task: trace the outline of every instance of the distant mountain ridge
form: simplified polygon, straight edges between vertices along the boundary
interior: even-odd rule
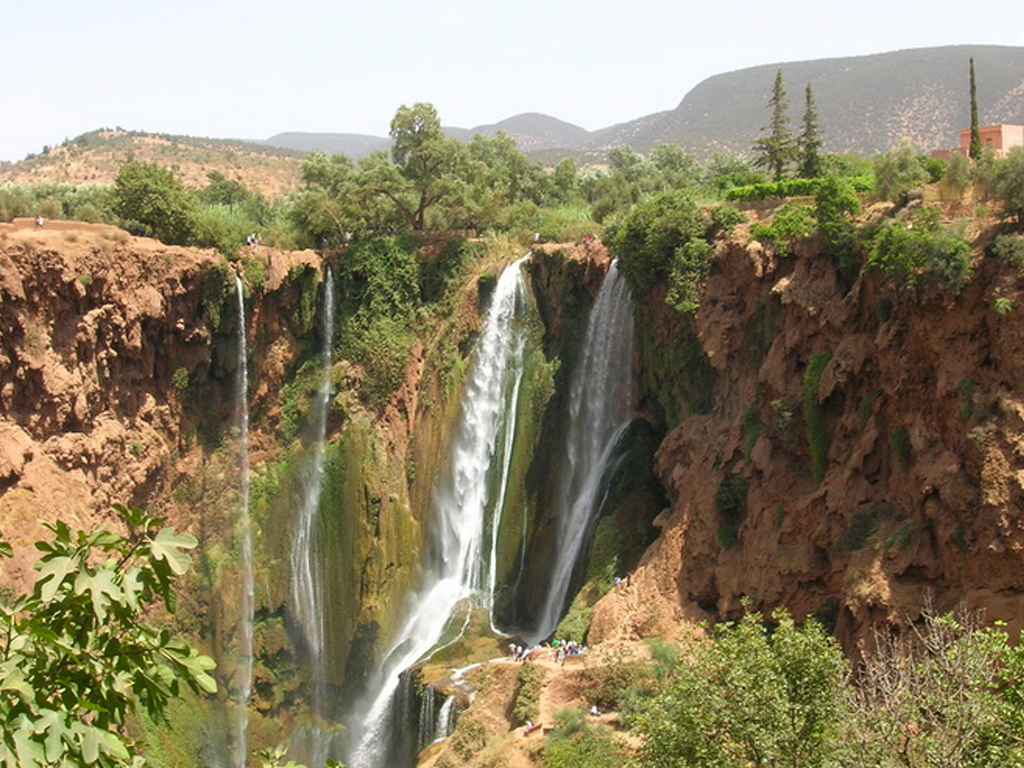
[[[969,125],[969,58],[975,58],[981,123],[1024,123],[1024,47],[964,45],[905,50],[872,55],[767,64],[712,76],[695,86],[674,108],[594,131],[540,113],[526,113],[470,129],[445,126],[446,134],[468,143],[477,132],[489,136],[501,131],[514,138],[523,152],[551,166],[569,155],[583,162],[604,163],[608,149],[625,144],[643,152],[660,143],[675,143],[702,159],[717,149],[749,154],[751,144],[770,117],[767,105],[777,69],[781,69],[788,95],[791,126],[795,134],[800,130],[806,83],[813,86],[826,152],[868,154],[893,148],[906,136],[923,151],[959,145],[959,130]],[[111,184],[121,164],[133,159],[173,166],[189,186],[202,186],[213,169],[273,197],[299,188],[301,155],[313,150],[350,155],[354,160],[390,147],[390,138],[362,134],[285,132],[261,141],[213,139],[100,129],[15,163],[0,163],[0,182]]]
[[[470,129],[446,128],[448,134],[466,141],[475,133],[491,135],[500,130],[513,137],[525,153],[553,158],[559,154],[593,155],[622,144],[644,151],[660,143],[677,143],[700,156],[717,149],[746,153],[769,117],[766,106],[777,69],[782,69],[790,106],[789,114],[794,133],[800,129],[806,83],[811,83],[824,133],[825,151],[870,153],[888,150],[907,137],[923,149],[956,146],[960,128],[969,125],[968,60],[974,57],[978,80],[979,105],[982,123],[1024,123],[1024,47],[963,45],[915,49],[860,56],[767,64],[712,76],[695,86],[676,107],[592,132],[544,114],[526,113]],[[304,144],[278,143],[279,136],[268,139],[267,144],[295,149],[343,152],[356,158],[389,145],[389,139],[346,134],[297,134],[310,138]]]

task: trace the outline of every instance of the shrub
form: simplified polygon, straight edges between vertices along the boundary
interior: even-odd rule
[[[836,540],[835,549],[837,553],[844,554],[861,549],[876,531],[883,521],[893,516],[894,508],[887,502],[879,502],[866,509],[859,509],[853,515],[847,528]]]
[[[747,214],[731,205],[722,204],[714,207],[711,212],[710,216],[712,228],[719,233],[726,237],[730,236],[734,228],[738,225],[748,221]]]
[[[725,476],[714,498],[714,506],[721,519],[718,537],[720,545],[725,549],[730,549],[737,539],[739,528],[747,513],[747,503],[748,483],[742,475],[737,473],[730,473]]]
[[[629,286],[634,297],[640,300],[669,268],[677,250],[693,239],[702,237],[706,227],[703,215],[688,194],[680,192],[667,192],[656,195],[637,205],[606,228],[604,238],[613,256],[619,258],[619,269]]]
[[[866,269],[882,272],[895,287],[912,287],[923,281],[932,283],[944,290],[958,292],[970,276],[972,251],[970,243],[950,230],[933,221],[930,209],[922,208],[912,218],[908,226],[892,220],[882,225],[872,239],[866,265]]]
[[[121,167],[115,180],[114,207],[115,213],[123,219],[150,228],[155,236],[166,243],[185,244],[191,238],[195,224],[195,205],[191,196],[171,171],[154,164],[127,163]]]
[[[995,197],[1003,203],[1006,213],[1016,217],[1019,223],[1024,223],[1024,147],[1014,147],[1003,161],[997,161],[994,182],[994,189]]]
[[[771,183],[762,183],[727,189],[725,193],[725,199],[731,201],[749,201],[769,199],[781,199],[800,196],[813,196],[817,194],[825,179],[821,178],[800,179],[785,179]],[[874,180],[873,176],[854,176],[846,178],[852,189],[858,192],[865,192],[873,188]]]
[[[816,194],[815,214],[821,234],[828,250],[838,268],[848,270],[856,265],[857,244],[855,230],[849,216],[860,214],[860,202],[849,180],[834,177],[822,179]]]
[[[899,148],[887,153],[879,153],[874,156],[873,163],[875,182],[875,189],[880,198],[895,201],[904,197],[910,190],[923,184],[929,180],[929,175],[918,159],[918,155],[912,144],[905,140]]]
[[[776,615],[777,626],[770,626],[759,613],[749,614],[738,622],[716,626],[714,642],[693,647],[683,658],[673,681],[636,716],[636,731],[643,740],[638,763],[651,768],[770,766],[803,766],[810,768],[827,765],[840,741],[839,728],[843,711],[843,685],[849,668],[836,643],[811,619],[799,628],[786,612]]]
[[[751,236],[755,239],[774,243],[777,253],[781,258],[789,255],[791,247],[795,241],[809,237],[814,232],[815,224],[813,216],[813,209],[807,205],[794,205],[787,202],[776,211],[770,224],[759,222],[754,223],[751,227]]]
[[[515,701],[513,708],[513,716],[516,723],[521,726],[528,720],[536,721],[539,715],[539,698],[545,674],[542,668],[529,662],[523,662],[519,668],[517,675],[517,689]]]
[[[606,726],[593,726],[587,722],[587,714],[581,709],[561,710],[555,714],[555,726],[549,734],[545,743],[541,764],[546,768],[594,768],[599,765],[603,768],[618,768],[627,765],[616,740]]]
[[[137,508],[115,507],[129,533],[123,536],[109,530],[75,531],[62,521],[46,525],[53,537],[35,545],[43,553],[35,567],[39,574],[30,593],[0,600],[0,634],[4,639],[3,663],[0,667],[0,766],[100,766],[110,768],[142,764],[136,747],[125,734],[128,719],[142,714],[158,720],[186,688],[196,694],[216,692],[217,683],[208,673],[216,664],[164,629],[147,623],[161,601],[169,613],[175,609],[174,581],[191,567],[188,551],[196,546],[195,538],[177,532]],[[0,538],[0,558],[13,556],[12,547]]]
[[[906,470],[909,467],[912,447],[908,430],[904,426],[900,426],[893,429],[890,434],[889,439],[890,448],[897,459],[902,469]]]
[[[992,255],[1001,260],[1009,266],[1016,269],[1024,268],[1024,236],[1017,234],[1003,234],[997,236],[990,247]]]
[[[713,247],[701,239],[693,239],[676,249],[670,265],[666,303],[674,309],[685,314],[692,314],[699,308],[701,288],[710,271]]]
[[[831,359],[830,352],[818,352],[812,356],[804,372],[802,385],[803,401],[803,413],[808,444],[812,465],[812,475],[816,483],[822,483],[827,469],[827,456],[830,442],[818,400],[818,392],[821,375]]]

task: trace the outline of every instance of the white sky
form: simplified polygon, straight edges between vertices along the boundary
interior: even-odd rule
[[[0,26],[0,160],[14,160],[95,128],[110,127],[223,138],[265,138],[282,131],[345,132],[385,135],[397,106],[425,100],[435,104],[445,125],[471,128],[525,112],[542,112],[592,130],[674,107],[691,88],[710,75],[755,65],[951,44],[1024,45],[1024,8],[1018,0],[991,0],[986,3],[850,0],[709,0],[699,3],[676,0],[519,0],[501,3],[490,0],[91,0],[7,0]]]

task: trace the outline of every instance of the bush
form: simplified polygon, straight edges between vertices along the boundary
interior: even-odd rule
[[[1017,269],[1024,267],[1024,235],[1014,234],[1003,234],[997,236],[990,247],[992,255],[998,258],[1011,267]]]
[[[736,226],[748,221],[747,214],[731,205],[722,204],[714,207],[711,211],[710,217],[711,221],[712,229],[725,237],[729,237]]]
[[[39,573],[32,591],[13,600],[0,599],[0,634],[5,640],[0,676],[0,766],[99,766],[109,768],[141,764],[136,747],[126,736],[126,720],[141,713],[158,720],[186,688],[196,694],[216,692],[217,684],[208,673],[215,665],[212,659],[202,656],[168,630],[150,625],[147,620],[159,601],[172,613],[176,604],[172,585],[191,565],[186,551],[195,547],[197,540],[163,525],[165,521],[133,508],[115,507],[129,532],[123,536],[108,530],[74,531],[62,521],[47,525],[53,539],[35,544],[43,554],[35,567]],[[12,557],[12,547],[0,538],[0,557]]]
[[[771,199],[781,199],[800,196],[815,196],[826,179],[822,178],[800,179],[785,179],[770,183],[762,183],[728,189],[725,193],[725,199],[731,201],[749,201]],[[874,184],[874,178],[870,176],[847,177],[847,181],[854,191],[863,192],[871,190]]]
[[[839,269],[848,270],[856,266],[857,243],[855,229],[849,217],[860,213],[860,202],[852,185],[845,179],[834,177],[829,177],[820,180],[815,202],[815,214],[822,237],[831,256]]]
[[[555,727],[548,735],[540,764],[545,768],[618,768],[627,764],[610,729],[604,726],[593,727],[587,720],[587,714],[581,709],[561,710],[555,714]]]
[[[781,258],[789,255],[791,247],[795,241],[808,238],[815,231],[815,222],[813,216],[813,209],[807,205],[795,205],[787,203],[775,211],[772,221],[767,225],[761,222],[757,222],[752,225],[750,230],[752,238],[762,241],[769,241],[774,243],[777,253]]]
[[[721,519],[718,538],[723,549],[729,549],[736,542],[738,535],[738,530],[747,513],[747,503],[748,483],[742,475],[737,473],[730,473],[725,476],[714,497],[714,506]]]
[[[893,201],[897,201],[904,197],[910,190],[929,181],[929,175],[918,159],[918,154],[911,143],[905,140],[898,149],[885,153],[879,153],[874,156],[873,163],[875,182],[875,189],[880,198]]]
[[[958,292],[970,276],[972,252],[970,243],[950,230],[942,227],[928,208],[921,208],[914,214],[908,226],[892,220],[880,226],[872,239],[866,265],[866,269],[882,272],[895,287],[913,287],[922,281],[933,283],[945,291]]]
[[[812,475],[816,483],[821,483],[826,473],[829,445],[830,441],[818,401],[818,392],[821,375],[831,359],[830,352],[818,352],[812,356],[804,372],[802,386],[804,423],[812,465]]]
[[[812,619],[799,628],[785,612],[777,615],[777,626],[771,627],[759,613],[753,613],[736,622],[716,626],[714,642],[697,646],[684,655],[672,682],[636,716],[636,731],[643,740],[638,763],[653,768],[712,766],[734,768],[753,765],[814,767],[828,765],[839,742],[844,682],[848,669],[839,647]]]
[[[513,708],[513,716],[517,725],[523,725],[529,720],[536,722],[539,716],[539,698],[545,674],[542,668],[529,662],[523,662],[519,668],[517,675],[517,689],[515,701]]]
[[[702,237],[706,228],[702,212],[685,192],[668,192],[659,194],[635,206],[625,215],[606,227],[604,239],[614,257],[619,258],[619,269],[629,286],[634,297],[640,300],[669,268],[676,251],[691,240]]]
[[[192,236],[195,226],[196,209],[192,197],[171,171],[154,164],[127,163],[121,167],[115,180],[114,212],[126,221],[148,227],[156,237],[164,242],[174,244],[186,244]]]
[[[1024,147],[1014,147],[1005,159],[997,162],[995,170],[994,185],[995,197],[1003,203],[1005,212],[1010,215],[1015,216],[1018,221],[1024,225]]]
[[[675,250],[670,267],[666,303],[677,311],[688,314],[695,313],[699,306],[701,288],[710,271],[713,248],[706,241],[694,238]]]

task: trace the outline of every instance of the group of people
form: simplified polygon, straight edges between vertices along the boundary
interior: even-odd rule
[[[509,658],[513,661],[525,661],[531,649],[515,644],[517,643],[510,643],[508,647],[509,651]]]
[[[585,654],[587,650],[586,646],[582,646],[574,640],[564,640],[554,639],[551,644],[552,653],[556,661],[564,666],[566,656],[577,656]]]
[[[258,233],[251,233],[246,236],[246,245],[252,247],[259,246],[261,239]]]

